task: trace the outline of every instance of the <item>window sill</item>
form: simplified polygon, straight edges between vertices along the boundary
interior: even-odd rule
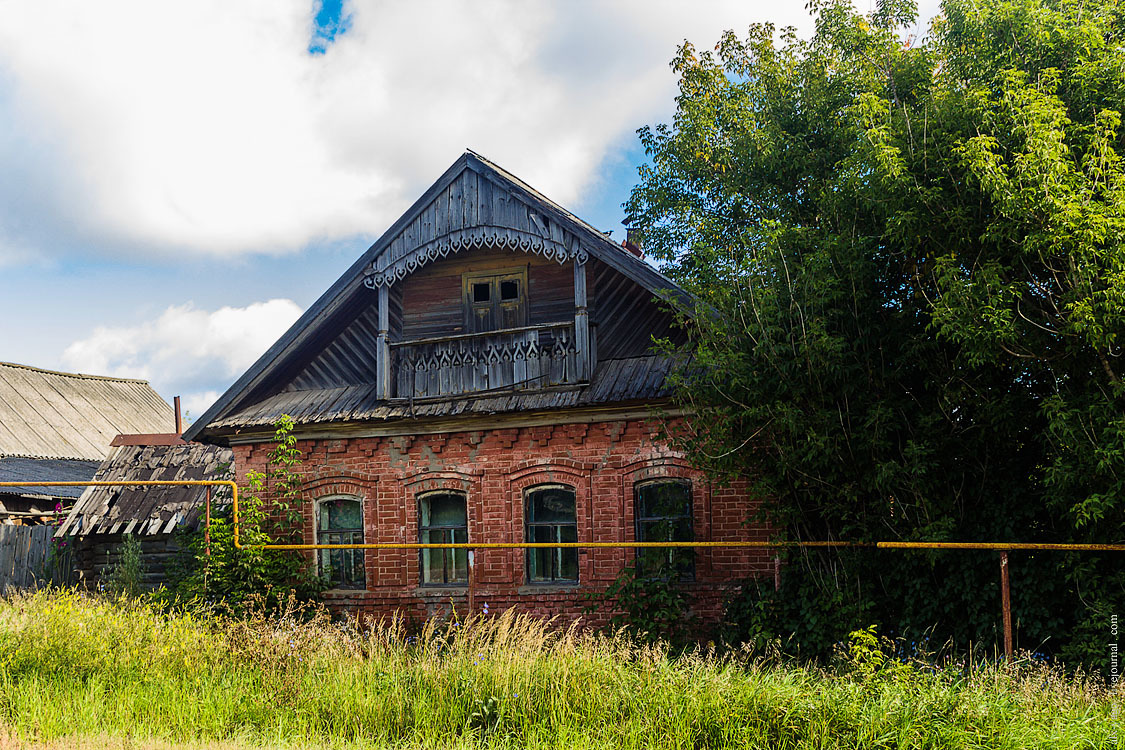
[[[331,588],[320,593],[322,597],[338,598],[350,596],[358,594],[366,594],[370,592],[367,588]]]
[[[437,585],[433,586],[421,585],[414,587],[414,595],[424,598],[459,597],[467,595],[468,591],[468,584],[462,584],[460,585]]]
[[[521,596],[526,595],[572,594],[581,591],[580,582],[566,584],[552,583],[538,583],[524,584],[518,587],[516,593]]]

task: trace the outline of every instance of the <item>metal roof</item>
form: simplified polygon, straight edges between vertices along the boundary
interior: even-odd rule
[[[179,528],[195,529],[203,513],[207,488],[198,486],[132,487],[88,487],[66,517],[55,536],[128,533],[137,534],[167,534]],[[181,480],[222,480],[232,478],[233,453],[229,448],[195,443],[174,445],[121,445],[101,464],[94,477],[94,481]],[[212,488],[214,504],[229,503],[230,495],[228,487]]]
[[[174,411],[151,387],[146,381],[50,371],[18,364],[0,362],[0,456],[11,456],[102,461],[109,452],[111,441],[120,433],[147,433],[168,432],[175,428]]]

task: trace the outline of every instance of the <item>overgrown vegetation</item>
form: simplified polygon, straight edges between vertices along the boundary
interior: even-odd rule
[[[40,592],[0,601],[0,732],[48,740],[61,737],[128,737],[131,744],[152,739],[180,742],[234,741],[263,746],[537,747],[708,748],[948,747],[1109,748],[1120,724],[1113,714],[1122,694],[1033,661],[1021,660],[1010,666],[901,660],[871,630],[855,634],[831,669],[790,665],[771,650],[718,656],[695,651],[672,659],[662,645],[560,629],[516,614],[428,624],[418,635],[408,635],[400,622],[371,627],[284,612],[274,619],[257,613],[238,620],[191,612],[169,613],[142,602],[104,601],[69,592]]]
[[[779,535],[791,539],[1121,542],[1125,510],[1125,390],[1121,378],[1125,317],[1125,146],[1119,124],[1125,107],[1125,22],[1120,5],[1112,1],[1028,0],[994,3],[946,0],[926,39],[905,43],[897,30],[914,18],[911,0],[884,0],[867,16],[830,0],[813,3],[817,32],[807,41],[768,25],[753,25],[745,39],[728,32],[711,52],[685,44],[672,64],[681,81],[675,121],[640,133],[649,158],[627,208],[645,246],[700,302],[692,318],[691,367],[680,372],[678,397],[698,415],[679,444],[695,463],[718,475],[749,477]],[[797,552],[789,557],[781,596],[751,585],[731,609],[745,635],[768,638],[796,633],[807,653],[824,655],[856,622],[880,622],[886,631],[959,643],[996,643],[999,624],[997,560],[987,553]],[[1106,669],[1109,616],[1125,609],[1125,555],[1017,553],[1012,555],[1013,605],[1021,643],[1089,667]]]
[[[651,643],[662,641],[678,648],[698,643],[700,639],[696,619],[691,610],[691,599],[680,583],[677,569],[667,563],[646,574],[635,563],[624,568],[606,589],[587,593],[586,598],[589,602],[585,610],[588,614],[602,610],[612,612],[608,624],[610,631],[622,631],[632,637]]]
[[[195,600],[213,602],[233,613],[240,613],[250,604],[276,612],[294,596],[300,601],[312,600],[325,588],[312,563],[304,555],[279,550],[239,549],[234,546],[234,528],[230,505],[226,505],[212,517],[209,542],[202,528],[185,539],[190,555],[182,569],[172,575],[169,596],[180,601]],[[247,547],[287,540],[299,531],[303,522],[300,471],[301,457],[293,432],[294,422],[289,416],[282,416],[275,425],[274,446],[269,454],[266,472],[247,471],[247,487],[240,491],[240,544]]]
[[[146,590],[144,583],[144,562],[141,542],[137,536],[132,534],[124,534],[121,543],[118,548],[118,559],[115,565],[108,569],[105,574],[104,585],[107,592],[115,596],[133,599],[140,597]]]

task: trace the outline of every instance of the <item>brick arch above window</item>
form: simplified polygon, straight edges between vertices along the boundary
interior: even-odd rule
[[[372,496],[378,481],[378,477],[335,474],[312,477],[304,480],[300,486],[300,490],[305,497],[319,497],[331,495],[351,495],[361,498]]]
[[[458,471],[444,470],[442,471],[423,471],[404,477],[402,481],[402,485],[406,492],[412,495],[418,495],[426,492],[439,490],[454,491],[471,494],[478,490],[481,473],[469,473]]]

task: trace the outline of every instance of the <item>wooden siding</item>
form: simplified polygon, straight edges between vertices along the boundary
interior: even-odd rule
[[[594,260],[592,264],[593,287],[598,300],[590,306],[593,323],[597,326],[598,356],[601,360],[641,357],[652,352],[653,338],[669,338],[678,344],[684,343],[685,335],[675,324],[675,318],[657,302],[654,294],[602,262]]]
[[[526,269],[528,275],[527,304],[527,325],[536,325],[574,320],[573,271],[570,261],[563,264],[532,255],[484,249],[471,254],[435,263],[414,273],[391,289],[401,289],[402,328],[401,339],[405,341],[466,333],[462,296],[462,279],[465,274],[494,272],[499,273],[509,270]]]

